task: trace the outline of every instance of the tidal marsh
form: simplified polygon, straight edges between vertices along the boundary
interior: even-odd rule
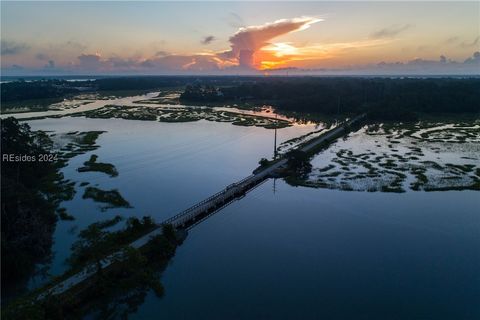
[[[477,121],[457,123],[428,123],[420,122],[413,125],[397,124],[388,124],[365,126],[360,130],[349,135],[347,139],[339,140],[322,153],[316,155],[312,160],[313,169],[306,179],[295,180],[295,183],[311,187],[361,191],[404,192],[409,189],[417,191],[474,190],[480,190],[479,168],[480,140],[480,127]]]

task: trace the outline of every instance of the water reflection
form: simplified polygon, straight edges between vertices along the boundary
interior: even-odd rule
[[[170,319],[242,319],[263,318],[286,319],[352,319],[360,317],[371,319],[397,319],[421,318],[438,319],[467,318],[480,315],[480,309],[476,302],[480,296],[480,240],[478,233],[480,222],[476,209],[480,206],[480,199],[471,191],[438,193],[412,192],[401,194],[350,192],[289,186],[280,180],[276,180],[276,193],[273,192],[273,181],[269,180],[240,201],[235,203],[193,228],[162,277],[166,295],[161,300],[150,294],[133,319],[165,318]]]
[[[66,268],[65,261],[70,253],[70,248],[77,236],[75,230],[82,229],[89,224],[119,214],[125,217],[150,215],[157,221],[161,221],[179,212],[225,187],[227,185],[249,175],[258,164],[258,160],[263,157],[270,158],[273,153],[273,131],[262,128],[234,126],[230,124],[205,121],[186,123],[161,123],[153,121],[141,121],[114,119],[92,119],[63,117],[59,119],[43,119],[29,122],[33,130],[47,130],[57,132],[103,130],[108,131],[101,135],[97,141],[101,148],[73,158],[63,170],[66,179],[77,181],[75,199],[61,204],[75,217],[75,221],[60,221],[55,231],[54,256],[48,271],[53,275],[60,275]],[[85,188],[80,186],[81,181],[105,190],[118,189],[122,195],[134,208],[130,209],[119,208],[101,212],[98,205],[90,200],[81,199]],[[92,153],[98,155],[99,162],[113,163],[119,172],[118,177],[113,177],[97,172],[76,172],[90,157]],[[314,125],[304,125],[278,129],[278,143],[309,132],[315,129]],[[37,287],[49,279],[35,276],[30,283],[30,288]]]

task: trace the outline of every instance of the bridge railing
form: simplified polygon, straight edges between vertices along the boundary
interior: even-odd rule
[[[180,221],[184,220],[190,216],[197,214],[196,209],[197,209],[206,204],[213,201],[215,199],[222,197],[222,199],[228,196],[231,196],[231,192],[233,188],[241,187],[246,183],[255,182],[262,179],[269,173],[267,168],[255,174],[252,174],[246,177],[241,180],[231,184],[226,187],[220,191],[209,197],[201,201],[187,209],[168,219],[163,222],[165,224],[172,223],[178,220]],[[345,125],[350,125],[355,122],[364,117],[365,117],[365,113],[347,121],[344,121],[341,125],[323,135],[323,138],[329,139],[331,137],[336,135],[340,131],[345,130]],[[314,144],[307,145],[303,147],[303,150],[308,150],[315,146],[315,142]]]
[[[162,223],[165,224],[169,224],[179,219],[184,216],[188,216],[190,214],[196,209],[205,204],[221,196],[225,195],[225,193],[233,187],[239,186],[255,176],[253,174],[237,182],[231,184],[226,187],[220,191],[209,197],[201,201],[179,213],[176,215],[169,218]]]

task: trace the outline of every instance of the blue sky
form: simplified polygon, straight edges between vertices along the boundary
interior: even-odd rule
[[[479,2],[273,2],[95,2],[19,2],[1,1],[2,74],[64,73],[69,74],[116,73],[163,74],[204,73],[208,74],[237,73],[241,70],[248,72],[268,72],[288,68],[305,72],[335,72],[368,73],[376,72],[421,73],[479,73],[478,56],[474,53],[480,50]]]

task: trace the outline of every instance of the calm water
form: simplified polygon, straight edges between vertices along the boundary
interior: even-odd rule
[[[165,288],[165,296],[160,299],[150,293],[131,319],[431,319],[477,319],[480,315],[480,198],[477,192],[408,192],[403,194],[348,192],[287,186],[282,180],[269,180],[246,196],[192,229],[161,278]],[[104,189],[117,188],[135,208],[131,209],[112,209],[102,213],[93,201],[81,199],[83,188],[77,186],[76,198],[64,205],[77,219],[72,222],[59,222],[55,233],[54,256],[50,270],[53,275],[65,271],[64,261],[78,231],[92,222],[119,214],[126,216],[142,216],[148,214],[161,221],[250,173],[261,157],[270,157],[273,149],[273,131],[261,128],[233,126],[229,124],[203,121],[192,123],[165,123],[111,119],[62,118],[30,121],[32,128],[64,132],[78,130],[107,130],[99,139],[100,149],[74,158],[64,170],[66,178],[80,182],[88,181]],[[99,155],[99,161],[113,163],[121,174],[113,179],[101,173],[79,173],[75,171],[92,153]],[[315,129],[313,125],[279,129],[280,142]],[[32,288],[45,279],[36,278],[30,283]]]
[[[158,299],[151,293],[132,319],[477,319],[480,315],[480,218],[478,212],[480,200],[476,192],[415,193],[395,194],[339,191],[288,186],[283,181],[276,181],[275,194],[271,179],[248,195],[210,218],[193,229],[162,277],[165,288],[165,297]]]
[[[261,157],[271,157],[273,150],[273,138],[274,131],[262,128],[234,126],[228,123],[203,121],[183,123],[163,123],[152,121],[139,121],[116,119],[67,118],[35,120],[28,122],[33,130],[48,130],[60,133],[73,131],[106,130],[97,141],[101,148],[73,158],[63,171],[66,178],[77,182],[75,199],[61,204],[77,219],[73,221],[59,221],[55,232],[54,255],[49,271],[53,275],[60,274],[66,270],[65,260],[70,254],[70,248],[77,236],[78,231],[96,221],[111,218],[118,214],[125,217],[150,215],[159,222],[174,215],[232,183],[249,175],[256,168]],[[89,199],[82,199],[84,187],[80,187],[79,183],[84,181],[103,189],[118,189],[122,195],[135,208],[129,209],[110,209],[104,212],[99,209],[99,204]],[[79,173],[75,170],[81,166],[93,154],[97,154],[99,162],[114,163],[120,176],[112,178],[102,173],[88,172]],[[278,129],[278,143],[315,130],[314,125],[298,125],[293,127]],[[37,277],[31,280],[30,287],[35,287],[45,282],[44,277]]]
[[[147,94],[143,95],[124,97],[120,98],[115,98],[103,100],[98,100],[90,101],[89,99],[88,103],[81,105],[75,108],[64,108],[61,110],[50,110],[39,112],[8,113],[0,114],[0,118],[6,118],[12,116],[18,119],[27,119],[36,117],[65,116],[76,113],[95,110],[111,104],[126,106],[139,106],[133,103],[133,102],[137,100],[148,99],[156,96],[159,92],[152,92]],[[87,102],[86,100],[73,100],[79,103]]]

